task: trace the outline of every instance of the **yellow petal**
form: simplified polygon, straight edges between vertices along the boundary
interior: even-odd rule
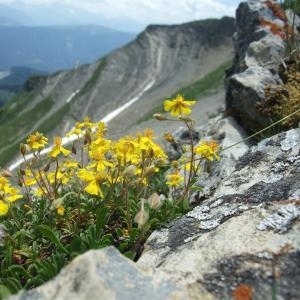
[[[3,216],[7,214],[9,207],[8,205],[1,200],[0,201],[0,216]]]
[[[24,196],[17,194],[14,195],[6,197],[6,200],[10,202],[13,202],[17,200],[22,198]]]
[[[182,107],[181,109],[181,113],[187,115],[191,113],[191,109],[188,107]]]
[[[63,154],[63,155],[67,156],[70,155],[71,151],[68,150],[63,147],[60,148],[62,149],[60,149]]]
[[[165,102],[164,100],[164,109],[165,111],[169,111],[173,109],[174,105],[174,102],[170,100],[166,100]]]

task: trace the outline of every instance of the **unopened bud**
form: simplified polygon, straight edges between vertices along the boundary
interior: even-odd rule
[[[176,160],[172,162],[173,167],[176,169],[180,166],[179,165],[178,160],[177,162]]]
[[[27,148],[25,144],[21,143],[19,147],[19,150],[22,155],[25,155],[27,152]]]
[[[175,141],[175,140],[172,134],[168,132],[164,134],[164,137],[166,141],[170,143],[174,143]]]
[[[72,153],[76,155],[77,151],[75,145],[75,144],[74,142],[71,149]]]
[[[167,120],[167,116],[166,118],[164,115],[156,113],[157,114],[153,114],[153,118],[157,120],[162,121]]]
[[[145,176],[149,177],[147,176],[152,176],[154,174],[158,171],[158,167],[157,169],[154,165],[152,165],[150,166],[145,169],[145,174],[144,172]]]
[[[137,170],[136,166],[134,165],[128,165],[130,166],[126,167],[123,173],[124,176],[129,176],[131,177],[135,175]]]
[[[20,175],[24,176],[26,173],[24,169],[20,169],[19,171]]]
[[[49,162],[44,168],[43,170],[44,172],[48,172],[50,168],[51,162]]]
[[[90,130],[86,130],[85,135],[84,144],[87,145],[85,144],[90,144],[92,140],[91,135],[91,131]]]
[[[23,185],[23,183],[21,179],[19,177],[18,182],[18,186],[22,187]]]
[[[178,119],[185,122],[194,122],[194,121],[191,117],[184,115],[180,115],[179,114]]]
[[[6,170],[5,170],[2,172],[1,173],[2,176],[7,178],[12,177],[13,177],[12,173],[10,171]]]

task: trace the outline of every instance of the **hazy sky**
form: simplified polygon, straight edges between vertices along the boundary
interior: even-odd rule
[[[91,23],[97,23],[114,27],[119,29],[139,31],[149,24],[173,24],[214,17],[220,17],[226,15],[233,16],[236,8],[240,1],[234,0],[0,0],[0,4],[5,4],[11,7],[25,12],[29,18],[40,24],[43,20],[48,23],[65,23],[74,23],[76,19],[80,23],[87,23],[89,19]],[[48,19],[46,15],[48,10]],[[51,12],[54,15],[50,16]]]

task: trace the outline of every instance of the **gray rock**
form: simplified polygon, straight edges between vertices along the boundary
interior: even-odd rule
[[[205,291],[201,294],[217,299],[223,299],[230,298],[235,288],[242,284],[250,285],[254,292],[253,299],[269,299],[272,288],[277,287],[277,299],[299,299],[300,270],[297,266],[300,262],[299,184],[300,180],[300,160],[296,158],[300,151],[300,129],[295,129],[271,137],[250,148],[239,160],[234,171],[221,180],[213,196],[205,200],[184,217],[174,221],[166,228],[160,231],[156,231],[151,235],[146,244],[144,252],[137,265],[155,267],[177,278],[181,284],[191,287],[198,283]],[[282,143],[291,146],[282,149]]]
[[[275,86],[283,83],[279,76],[279,67],[283,63],[285,56],[285,41],[278,35],[274,35],[267,26],[261,26],[260,23],[262,19],[275,24],[283,28],[285,24],[283,20],[279,19],[270,8],[266,5],[265,1],[252,0],[247,3],[241,3],[236,13],[236,18],[237,30],[234,36],[235,59],[231,68],[228,72],[225,80],[226,88],[226,108],[238,121],[245,128],[252,130],[257,130],[269,125],[271,121],[259,112],[256,107],[257,102],[265,102],[265,88],[269,86]]]
[[[185,289],[179,287],[162,272],[143,269],[124,257],[113,247],[100,250],[91,250],[76,258],[66,267],[54,279],[35,289],[28,291],[23,291],[16,295],[9,298],[11,300],[48,300],[53,299],[60,300],[93,300],[100,299],[115,300],[119,299],[126,300],[155,299],[159,300],[164,299],[177,300],[182,299],[187,299],[187,295]]]

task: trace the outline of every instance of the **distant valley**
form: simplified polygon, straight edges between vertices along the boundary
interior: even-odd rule
[[[25,26],[0,26],[1,53],[0,58],[0,69],[9,69],[13,67],[25,67],[50,72],[77,67],[82,64],[91,63],[100,57],[105,55],[114,49],[121,47],[135,38],[135,34],[118,31],[95,25],[91,26],[86,25],[82,26],[41,26],[37,27]]]

